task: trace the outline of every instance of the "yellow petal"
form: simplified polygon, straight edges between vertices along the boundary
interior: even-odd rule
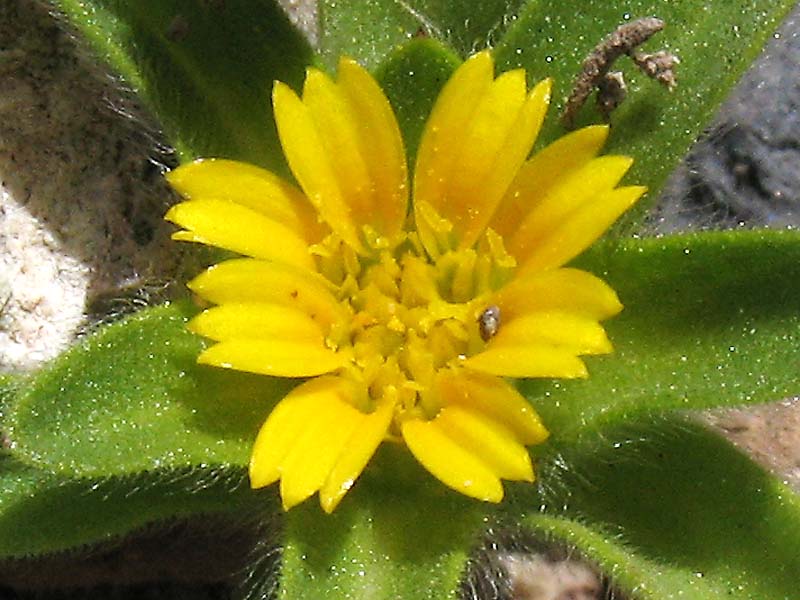
[[[503,497],[503,490],[500,480],[480,458],[460,445],[448,436],[434,420],[430,421],[410,420],[402,423],[402,435],[411,452],[426,469],[446,485],[461,493],[484,501],[499,502]]]
[[[260,303],[229,303],[206,310],[191,320],[187,326],[190,331],[217,341],[248,339],[269,341],[280,340],[301,340],[324,344],[324,334],[319,325],[304,312],[297,309],[276,304]]]
[[[345,241],[353,248],[362,251],[363,249],[350,208],[339,186],[339,182],[321,138],[308,109],[292,90],[284,84],[276,82],[273,91],[273,104],[277,128],[286,159],[295,177],[309,199],[325,222]]]
[[[306,107],[318,135],[343,201],[347,204],[351,215],[357,227],[370,222],[373,205],[373,192],[372,185],[357,134],[357,121],[358,117],[347,99],[330,78],[319,70],[311,68],[307,73],[303,90],[302,102]]]
[[[340,454],[348,451],[346,445],[353,432],[363,418],[363,414],[341,399],[338,393],[329,394],[326,402],[319,405],[319,412],[309,423],[283,461],[280,467],[281,474],[280,489],[283,507],[286,511],[298,504],[320,489]]]
[[[307,377],[331,372],[345,365],[349,359],[346,352],[335,352],[319,342],[300,340],[296,341],[276,340],[265,341],[261,340],[232,340],[215,344],[201,353],[197,359],[198,363],[249,372],[282,377]]]
[[[493,229],[503,237],[508,238],[514,233],[529,211],[545,197],[547,190],[565,179],[573,171],[583,166],[596,156],[607,139],[609,128],[605,125],[596,125],[583,128],[562,137],[536,154],[520,168],[497,209],[489,225]]]
[[[449,169],[438,174],[444,182],[439,196],[427,199],[440,215],[452,223],[459,247],[470,247],[484,229],[513,176],[529,152],[533,142],[533,120],[528,117],[531,109],[541,108],[541,97],[536,97],[538,103],[527,103],[527,110],[522,110],[526,103],[526,79],[523,69],[502,74],[489,87],[463,130],[454,132],[441,152],[451,152],[453,156]]]
[[[642,186],[631,186],[614,189],[600,195],[590,204],[573,213],[565,222],[542,238],[521,263],[520,273],[530,272],[539,269],[553,268],[562,265],[581,253],[593,243],[615,222],[618,217],[632,206],[645,192],[646,188]]]
[[[174,205],[164,218],[190,231],[190,236],[183,235],[183,231],[173,235],[174,239],[199,242],[223,248],[249,256],[293,265],[308,269],[314,269],[314,264],[306,243],[298,234],[287,227],[250,209],[234,203],[220,200],[194,200]]]
[[[329,403],[331,398],[341,393],[344,388],[344,382],[339,377],[323,376],[304,383],[295,388],[277,404],[261,428],[254,443],[249,466],[251,488],[264,487],[278,480],[281,474],[280,467],[288,453],[297,442],[298,438],[311,422],[320,415],[320,410]]]
[[[589,375],[584,364],[573,352],[545,345],[525,345],[517,346],[489,347],[484,351],[465,360],[463,365],[468,368],[493,375],[522,378],[540,377],[555,378],[585,378]]]
[[[167,173],[166,178],[173,188],[187,200],[197,200],[208,199],[234,202],[258,212],[298,233],[309,243],[316,243],[324,236],[324,229],[317,220],[316,211],[299,189],[270,172],[247,163],[221,159],[201,159],[181,166]]]
[[[546,192],[539,202],[534,205],[516,229],[507,247],[508,251],[521,263],[532,253],[542,247],[544,238],[552,231],[561,227],[574,212],[586,206],[596,206],[599,196],[616,186],[632,164],[632,159],[624,156],[602,156],[591,161],[565,178]]]
[[[464,231],[460,246],[465,247],[471,246],[491,221],[503,197],[531,149],[537,137],[549,105],[552,86],[552,80],[546,79],[537,84],[531,91],[516,120],[512,125],[502,147],[497,152],[484,184],[483,196],[479,196],[474,200],[482,201],[485,207],[480,210],[481,219]],[[466,210],[469,214],[469,204]]]
[[[404,147],[399,127],[390,103],[377,83],[366,70],[353,60],[341,58],[338,69],[338,84],[356,114],[355,125],[362,156],[365,162],[373,191],[372,210],[369,222],[378,232],[391,238],[397,235],[403,227],[408,206],[407,171]]]
[[[528,452],[511,431],[482,414],[474,412],[462,406],[454,405],[442,409],[435,420],[439,427],[453,440],[474,456],[479,456],[495,475],[504,479],[533,482],[534,478],[533,468]]]
[[[498,377],[481,373],[459,369],[450,371],[440,370],[437,376],[437,389],[440,397],[446,405],[462,405],[486,415],[494,421],[502,424],[514,433],[523,444],[529,445],[543,442],[549,435],[531,404],[509,383]]]
[[[506,321],[534,311],[559,310],[601,320],[614,316],[622,310],[622,306],[615,291],[599,278],[587,272],[571,268],[560,268],[552,270],[531,273],[525,276],[519,276],[495,293],[487,304],[499,306],[502,321]]]
[[[443,88],[428,119],[419,145],[414,176],[414,199],[415,219],[420,238],[427,251],[433,256],[438,256],[441,250],[426,221],[419,215],[418,206],[426,203],[438,212],[441,199],[448,183],[444,176],[450,172],[459,148],[458,141],[493,80],[493,62],[489,51],[474,54],[458,68]]]
[[[548,312],[532,312],[501,323],[499,331],[489,344],[489,349],[496,349],[528,345],[550,345],[568,350],[576,354],[604,354],[612,351],[612,347],[602,326],[595,320],[584,316],[562,312],[552,311]]]
[[[275,303],[299,309],[328,330],[335,323],[343,322],[347,317],[341,306],[318,274],[291,266],[259,260],[246,258],[229,260],[211,267],[187,284],[190,289],[203,298],[216,304],[258,302]]]
[[[325,482],[320,489],[320,502],[323,509],[326,513],[331,513],[337,506],[355,482],[383,440],[390,424],[394,413],[394,404],[390,402],[385,402],[369,415],[363,415],[362,420],[354,430],[346,443],[343,451],[337,460]]]

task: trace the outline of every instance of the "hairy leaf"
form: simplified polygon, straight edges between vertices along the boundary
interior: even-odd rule
[[[386,56],[412,37],[431,37],[449,45],[463,57],[488,45],[501,36],[513,19],[523,0],[491,0],[481,2],[479,6],[470,0],[370,0],[355,2],[341,2],[334,0],[323,0],[318,3],[319,17],[319,44],[322,60],[332,69],[341,55],[351,56],[371,67],[378,66]]]
[[[393,106],[403,135],[408,164],[413,167],[417,149],[427,118],[440,91],[459,63],[458,58],[444,46],[434,40],[423,39],[410,42],[391,54],[380,66],[376,73],[377,78]]]
[[[133,474],[152,469],[205,465],[246,465],[253,439],[269,411],[290,387],[292,382],[196,365],[195,360],[202,347],[201,339],[185,330],[186,317],[195,311],[186,304],[174,304],[144,311],[126,321],[106,327],[80,345],[61,355],[18,394],[7,419],[8,433],[16,448],[15,453],[30,462],[70,476],[99,477],[117,474]]]
[[[645,414],[674,409],[693,409],[767,402],[800,393],[797,369],[800,359],[800,236],[793,232],[736,231],[614,242],[597,246],[581,259],[582,266],[607,280],[618,293],[625,308],[622,313],[605,324],[616,350],[610,355],[585,359],[591,376],[587,380],[567,381],[526,380],[521,387],[543,416],[555,439],[567,439]]]
[[[189,160],[199,156],[219,156],[246,160],[275,169],[282,169],[284,164],[272,116],[270,94],[273,81],[277,79],[299,87],[302,81],[305,67],[313,59],[309,46],[293,27],[276,3],[270,0],[227,0],[221,3],[193,0],[55,0],[56,5],[89,42],[94,51],[122,76],[125,83],[144,100],[163,126],[170,142],[176,146],[182,159]]]
[[[578,548],[579,553],[597,563],[620,589],[639,598],[666,600],[676,598],[766,600],[794,597],[800,562],[796,550],[800,541],[800,497],[715,434],[694,423],[674,418],[655,422],[646,420],[607,432],[602,436],[565,450],[558,460],[546,460],[540,473],[541,489],[537,492],[517,486],[518,496],[507,506],[512,522],[519,522],[541,534]]]
[[[464,571],[468,553],[484,528],[486,506],[448,490],[421,469],[403,447],[383,447],[373,464],[332,515],[325,515],[314,500],[288,512],[280,597],[287,600],[311,597],[340,598],[388,598],[431,599],[452,598]]]
[[[530,0],[496,48],[497,63],[502,70],[523,66],[534,81],[549,76],[555,79],[553,112],[560,112],[586,55],[618,26],[641,17],[657,17],[666,22],[666,28],[641,47],[646,53],[666,49],[679,57],[678,85],[672,93],[643,75],[628,57],[619,58],[612,70],[622,70],[628,85],[628,97],[610,118],[614,127],[608,150],[624,153],[637,159],[628,180],[648,185],[653,192],[657,190],[735,84],[762,48],[764,42],[795,3],[790,0],[688,0],[680,2],[637,0],[621,3],[593,0],[582,2],[578,12],[572,4],[548,0]],[[555,118],[547,120],[541,142],[551,141],[564,132]],[[580,116],[578,123],[601,121],[592,98]]]
[[[252,518],[259,505],[274,506],[275,500],[272,494],[257,494],[250,491],[241,470],[221,471],[202,470],[176,472],[162,471],[143,473],[130,477],[99,480],[77,480],[65,479],[21,464],[8,456],[1,456],[0,464],[0,558],[22,557],[53,553],[114,540],[146,525],[152,523],[200,514],[225,513],[236,519]]]
[[[693,422],[677,418],[655,420],[646,418],[564,448],[541,461],[537,484],[506,484],[510,496],[499,505],[477,503],[444,488],[399,448],[384,448],[333,516],[324,515],[314,501],[288,512],[281,594],[286,600],[324,594],[328,598],[396,597],[409,598],[454,598],[465,574],[465,550],[476,547],[488,535],[487,552],[538,551],[588,559],[619,590],[631,597],[653,600],[741,598],[745,600],[778,600],[792,596],[799,564],[795,549],[800,541],[800,501],[794,493],[721,438]],[[477,563],[473,568],[479,578],[491,576],[491,570]]]

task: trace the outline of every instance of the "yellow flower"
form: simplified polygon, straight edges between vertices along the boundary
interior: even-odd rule
[[[499,502],[504,494],[501,479],[534,481],[527,445],[543,442],[548,434],[533,408],[504,377],[587,377],[580,355],[609,353],[612,348],[599,322],[622,310],[615,292],[593,274],[562,266],[585,249],[645,191],[641,186],[615,187],[633,162],[624,156],[596,156],[609,133],[604,126],[588,127],[569,134],[526,161],[549,104],[551,84],[547,79],[527,92],[525,71],[515,70],[494,78],[491,54],[482,52],[469,58],[447,82],[427,122],[416,160],[410,210],[405,154],[400,131],[388,100],[372,77],[352,60],[341,59],[336,82],[318,70],[309,69],[301,98],[283,83],[274,85],[273,102],[280,141],[299,188],[258,167],[227,160],[201,160],[174,170],[167,177],[184,199],[165,218],[183,227],[173,238],[221,247],[245,255],[213,266],[188,284],[196,294],[216,305],[190,321],[189,329],[216,342],[199,356],[199,363],[281,377],[308,378],[278,403],[257,435],[250,463],[250,481],[255,489],[278,481],[286,510],[318,492],[324,511],[331,512],[351,487],[383,440],[404,444],[427,470],[452,489],[484,501]]]

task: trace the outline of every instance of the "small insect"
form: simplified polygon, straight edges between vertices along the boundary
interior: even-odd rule
[[[501,322],[500,308],[496,305],[490,305],[480,314],[477,320],[481,337],[484,341],[488,341],[498,333]]]

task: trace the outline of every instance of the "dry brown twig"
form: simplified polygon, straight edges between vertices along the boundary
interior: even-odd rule
[[[562,124],[568,128],[573,128],[576,115],[593,91],[597,88],[597,105],[606,120],[612,111],[618,107],[625,98],[627,90],[621,71],[609,71],[615,61],[623,55],[628,55],[645,74],[672,90],[676,86],[675,67],[679,61],[677,57],[664,50],[651,54],[640,52],[637,48],[665,26],[664,20],[653,17],[646,17],[622,25],[597,45],[584,60],[562,114]]]

